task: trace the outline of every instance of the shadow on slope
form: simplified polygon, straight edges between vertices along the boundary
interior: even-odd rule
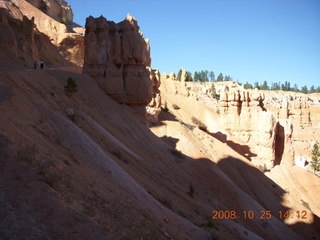
[[[287,210],[289,214],[289,218],[297,221],[297,223],[292,225],[287,224],[288,227],[305,239],[318,239],[320,236],[320,219],[308,209],[304,207],[297,209],[289,209],[283,205],[283,196],[288,193],[273,181],[256,168],[247,164],[240,160],[230,157],[223,159],[218,163],[218,167],[240,188],[248,194],[260,204],[266,211],[270,211],[274,218],[276,218],[285,223],[287,219],[283,216]],[[302,216],[301,211],[306,211],[306,216]],[[304,221],[312,220],[312,224],[309,224]],[[261,212],[254,215],[261,217]],[[250,211],[250,208],[243,210]]]
[[[225,143],[234,150],[241,155],[249,160],[253,157],[255,157],[258,155],[252,152],[251,153],[250,147],[246,145],[242,145],[231,140],[229,140],[227,139],[227,135],[221,132],[212,133],[206,132],[209,134],[213,137],[222,142]]]

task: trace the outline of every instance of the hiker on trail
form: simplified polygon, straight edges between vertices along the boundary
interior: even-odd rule
[[[44,61],[42,59],[40,62],[40,68],[43,69],[44,67]]]
[[[38,65],[37,61],[34,61],[33,66],[36,71]]]

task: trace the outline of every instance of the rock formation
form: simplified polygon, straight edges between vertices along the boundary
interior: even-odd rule
[[[148,121],[152,123],[156,123],[158,121],[158,117],[161,111],[161,97],[159,88],[161,83],[160,76],[160,72],[157,70],[151,72],[152,76],[153,86],[153,94],[151,102],[150,102],[146,108],[147,112],[147,117]]]
[[[241,148],[241,144],[251,146],[246,151],[242,153],[250,157],[255,165],[266,167],[268,170],[274,166],[276,159],[276,149],[275,149],[277,121],[271,113],[264,111],[263,103],[264,95],[257,91],[243,91],[233,90],[229,91],[221,92],[220,97],[220,107],[221,119],[227,132],[232,136],[232,140],[238,140],[234,146],[238,146],[238,151],[243,151]]]
[[[85,46],[85,55],[83,72],[88,74],[95,78],[104,91],[118,102],[134,106],[146,106],[151,100],[153,96],[157,98],[158,91],[156,90],[159,85],[159,74],[150,68],[151,62],[149,41],[145,39],[139,29],[136,19],[129,14],[125,20],[117,24],[107,20],[102,16],[98,18],[88,17],[86,23]]]
[[[66,1],[62,0],[25,0],[48,15],[55,19],[55,20],[65,22],[63,21],[71,22],[73,21],[73,17],[74,17],[72,10],[70,6]]]
[[[0,59],[2,68],[33,67],[33,62],[41,59],[45,62],[47,66],[53,66],[57,67],[70,66],[70,62],[81,64],[83,60],[83,38],[80,34],[69,33],[74,36],[65,35],[65,33],[60,33],[59,38],[64,39],[61,45],[55,45],[52,43],[57,43],[50,37],[54,36],[58,37],[58,32],[51,32],[48,36],[46,31],[50,31],[50,28],[46,29],[47,24],[54,23],[65,26],[57,22],[37,9],[27,2],[20,0],[14,0],[11,2],[0,2],[0,10],[1,14],[0,23],[0,28],[2,33],[0,37],[1,45],[1,50]],[[40,21],[44,25],[37,25]],[[38,26],[44,27],[39,30]],[[57,50],[57,46],[59,47],[60,53]],[[42,32],[43,28],[45,32]]]

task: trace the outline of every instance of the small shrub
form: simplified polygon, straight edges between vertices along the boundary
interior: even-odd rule
[[[72,77],[69,77],[67,80],[67,85],[64,86],[64,89],[67,94],[67,95],[71,96],[70,95],[78,90],[76,82]]]
[[[320,153],[319,144],[316,142],[313,147],[312,152],[312,159],[310,164],[312,169],[313,169],[314,173],[317,171],[320,171]]]
[[[173,109],[178,110],[181,108],[177,105],[175,104],[172,105]]]
[[[179,123],[183,126],[192,131],[193,131],[195,127],[193,125],[182,122],[184,121],[179,120]]]
[[[271,171],[267,169],[266,164],[262,165],[264,166],[260,165],[259,164],[258,168],[261,172],[266,173],[264,172],[268,172]]]
[[[309,210],[311,210],[309,204],[303,200],[301,198],[301,201],[304,207],[308,209]]]
[[[217,98],[217,95],[215,87],[213,83],[212,82],[211,90],[210,88],[211,97],[213,98]]]
[[[163,108],[162,108],[164,112],[169,112],[169,110],[167,106],[167,105],[166,101]]]
[[[67,26],[68,24],[66,17],[63,17],[60,19],[62,21],[60,22]]]
[[[193,123],[201,130],[207,132],[207,126],[198,119],[194,117],[192,117],[192,123]]]

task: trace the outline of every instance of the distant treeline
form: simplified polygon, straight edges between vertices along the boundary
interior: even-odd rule
[[[245,89],[251,89],[256,88],[262,90],[275,90],[290,91],[306,93],[320,93],[320,86],[316,87],[312,85],[309,90],[306,85],[300,88],[299,89],[296,83],[292,88],[291,83],[287,81],[283,84],[279,82],[277,83],[273,83],[273,82],[269,85],[267,81],[264,81],[262,84],[256,81],[253,85],[247,82],[243,85]],[[186,81],[195,82],[203,82],[224,81],[233,81],[233,78],[229,75],[223,76],[222,72],[216,77],[214,71],[202,70],[200,71],[195,71],[193,75],[190,71],[186,71],[187,75]],[[180,69],[177,76],[178,80],[182,81],[181,80],[182,69]]]
[[[320,93],[320,86],[319,86],[316,88],[315,86],[311,86],[309,90],[308,87],[306,85],[300,88],[298,88],[297,84],[294,84],[294,86],[292,88],[290,82],[287,81],[283,84],[279,82],[280,83],[271,83],[270,86],[268,85],[267,81],[265,81],[261,84],[255,81],[254,85],[251,84],[247,82],[244,84],[244,88],[247,89],[251,89],[256,88],[262,90],[275,90],[290,91],[306,93]]]
[[[216,78],[214,71],[202,70],[200,71],[195,71],[193,75],[190,71],[186,71],[187,75],[187,77],[186,81],[201,82],[207,82],[212,81],[210,82],[217,81],[230,81],[234,80],[228,75],[224,76],[223,75],[221,72]],[[181,80],[182,69],[180,69],[177,76],[178,80]]]

